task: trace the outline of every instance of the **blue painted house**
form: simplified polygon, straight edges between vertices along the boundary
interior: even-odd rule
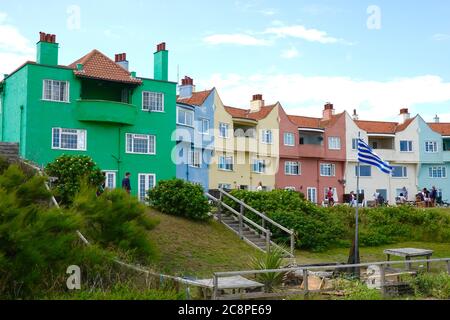
[[[434,123],[427,123],[423,121],[420,122],[419,140],[420,146],[420,165],[418,181],[418,185],[422,188],[426,188],[430,189],[434,186],[438,189],[440,198],[441,196],[443,201],[450,201],[450,123],[440,123],[439,118],[436,116]]]
[[[193,78],[185,77],[179,87],[179,95],[177,101],[177,127],[174,139],[175,138],[177,145],[174,151],[173,158],[176,164],[176,174],[177,178],[202,185],[205,191],[209,189],[209,176],[208,172],[214,149],[214,113],[215,89],[197,92],[196,93]]]

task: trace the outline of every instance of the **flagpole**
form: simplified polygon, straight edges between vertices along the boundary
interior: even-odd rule
[[[359,250],[359,206],[360,186],[360,163],[359,158],[358,156],[357,171],[357,196],[356,200],[355,221],[355,250],[354,254],[355,260],[355,264],[359,264],[360,263]],[[359,131],[358,134],[358,144],[361,137],[361,133]]]

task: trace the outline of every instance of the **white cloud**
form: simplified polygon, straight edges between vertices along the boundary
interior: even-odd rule
[[[295,47],[291,47],[290,49],[285,50],[281,53],[281,57],[285,59],[291,59],[295,58],[299,56],[299,52],[298,51]]]
[[[214,45],[223,44],[231,44],[249,46],[267,46],[271,44],[270,40],[256,38],[256,37],[246,34],[215,34],[206,37],[203,39],[206,43]]]
[[[331,44],[341,42],[343,42],[343,40],[328,35],[327,32],[314,29],[308,29],[301,25],[293,25],[291,26],[286,26],[272,27],[265,30],[264,34],[271,34],[281,38],[291,37],[298,38],[312,42],[318,42],[324,44]]]
[[[272,16],[277,14],[277,11],[273,9],[265,9],[258,11],[263,15],[268,16]]]
[[[446,41],[450,40],[450,34],[445,34],[439,33],[432,36],[432,38],[433,40],[438,41]]]
[[[298,74],[271,74],[267,73],[248,76],[215,74],[208,80],[198,82],[205,86],[214,86],[218,89],[222,99],[226,104],[244,108],[248,106],[249,97],[256,92],[265,94],[265,101],[272,102],[280,101],[290,113],[315,116],[320,116],[323,104],[328,101],[332,102],[339,111],[346,110],[350,113],[356,108],[362,119],[397,120],[399,109],[405,107],[413,108],[419,104],[450,103],[450,84],[437,76],[429,75],[406,78],[399,78],[384,82],[353,79],[346,77],[333,77],[321,76],[311,77]],[[441,115],[442,120],[448,119],[448,115]]]
[[[8,17],[6,13],[0,11],[0,77],[3,78],[3,74],[12,72],[23,63],[28,60],[32,60],[35,53],[35,49],[27,38],[21,34],[18,28],[8,23]]]

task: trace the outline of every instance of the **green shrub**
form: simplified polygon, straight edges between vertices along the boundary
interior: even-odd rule
[[[366,284],[359,281],[352,281],[341,279],[336,280],[336,290],[344,291],[344,300],[350,300],[355,301],[359,300],[363,301],[374,300],[382,300],[383,298],[380,290],[373,289],[369,289]],[[335,299],[341,299],[340,297]]]
[[[86,156],[72,156],[64,155],[59,157],[51,163],[48,164],[45,169],[46,174],[57,179],[54,184],[55,190],[55,194],[59,201],[64,204],[68,204],[72,203],[74,197],[81,188],[81,182],[87,179],[90,185],[98,189],[104,182],[105,178],[101,171],[90,157]]]
[[[150,262],[156,255],[156,249],[150,241],[147,232],[157,225],[157,221],[149,217],[146,212],[146,207],[138,201],[136,197],[131,197],[124,191],[118,189],[104,192],[100,197],[96,196],[96,190],[91,188],[84,184],[81,190],[75,198],[72,208],[76,213],[81,214],[83,221],[83,225],[82,229],[86,236],[93,240],[98,244],[106,248],[112,247],[118,250],[123,254],[129,255],[133,259],[137,259],[142,262]]]
[[[50,196],[45,187],[43,178],[33,176],[29,181],[16,165],[11,165],[0,177],[0,297],[12,299],[38,297],[50,290],[65,290],[66,268],[71,265],[78,265],[85,270],[95,270],[99,264],[104,268],[110,264],[109,253],[94,246],[89,248],[82,246],[76,232],[82,225],[80,216],[68,212],[63,214],[59,211],[48,207]]]
[[[409,277],[408,281],[413,289],[417,297],[432,297],[438,299],[445,300],[450,299],[450,275],[446,273],[435,274],[429,273],[420,273],[415,277]]]
[[[210,219],[209,213],[210,211],[210,207],[207,199],[204,195],[203,189],[200,185],[194,184],[178,179],[171,179],[173,180],[160,181],[157,186],[149,191],[148,196],[149,204],[156,209],[165,214],[184,217],[189,219],[202,221]]]

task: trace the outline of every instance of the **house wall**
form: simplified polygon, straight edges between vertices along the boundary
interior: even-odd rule
[[[75,78],[72,70],[38,65],[28,65],[26,75],[21,78],[23,91],[16,96],[26,97],[26,128],[25,141],[21,145],[21,155],[30,160],[40,165],[45,165],[62,154],[77,155],[88,155],[95,161],[102,170],[116,171],[117,177],[116,185],[120,187],[122,177],[128,172],[132,173],[131,181],[133,194],[137,194],[138,186],[138,173],[156,174],[156,181],[176,177],[175,166],[171,159],[171,152],[175,145],[171,140],[172,133],[175,129],[175,112],[176,84],[172,83],[144,79],[142,85],[133,91],[132,100],[138,110],[138,115],[135,125],[130,126],[100,122],[82,122],[77,120],[75,116],[76,102],[80,97],[81,81]],[[87,151],[67,151],[52,149],[52,127],[87,130]],[[156,135],[156,155],[147,155],[127,154],[125,148],[125,133],[146,134]],[[70,99],[68,103],[42,101],[43,79],[70,81]],[[151,113],[142,111],[142,94],[144,90],[149,91],[164,92],[165,113]],[[4,141],[18,142],[18,133],[9,129]],[[18,121],[16,115],[8,115],[5,122],[14,123]]]

